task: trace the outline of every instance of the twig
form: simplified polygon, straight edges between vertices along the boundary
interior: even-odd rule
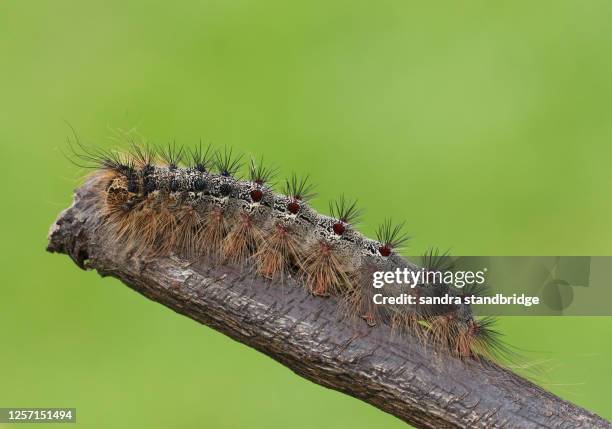
[[[91,202],[96,198],[89,184],[77,189],[73,205],[61,213],[50,232],[48,251],[68,254],[80,268],[97,270],[100,275],[116,277],[141,294],[270,356],[303,377],[323,386],[340,391],[369,403],[419,428],[612,428],[610,423],[590,412],[561,399],[511,372],[491,363],[468,360],[464,361],[436,351],[410,336],[395,337],[385,325],[370,329],[364,322],[339,319],[334,298],[313,297],[293,281],[283,287],[272,285],[244,271],[225,266],[209,266],[204,262],[190,263],[180,259],[127,257],[95,231],[102,221]]]

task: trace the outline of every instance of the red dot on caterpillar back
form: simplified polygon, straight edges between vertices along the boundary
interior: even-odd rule
[[[253,202],[259,202],[261,201],[263,197],[263,193],[261,190],[257,189],[253,189],[252,191],[251,189],[250,195]]]
[[[392,249],[388,246],[384,246],[379,247],[379,252],[382,256],[387,257],[391,255],[392,251]]]
[[[300,205],[297,201],[293,201],[286,205],[289,212],[293,214],[297,214],[300,210]]]
[[[334,224],[333,224],[332,228],[335,234],[340,235],[342,235],[345,231],[345,227],[342,222],[338,222]]]

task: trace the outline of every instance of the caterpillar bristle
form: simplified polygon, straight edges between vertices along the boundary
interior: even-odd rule
[[[367,325],[372,327],[382,322],[382,307],[374,304],[373,299],[374,294],[378,292],[372,287],[371,283],[373,274],[376,270],[375,265],[366,264],[359,270],[351,274],[350,288],[342,295],[341,306],[341,312],[345,318],[358,319],[365,321]]]
[[[115,172],[124,172],[129,166],[129,160],[124,157],[121,153],[111,150],[90,147],[81,142],[75,132],[74,137],[74,142],[71,138],[67,138],[68,152],[63,155],[74,165],[81,168],[103,170]]]
[[[249,168],[249,180],[255,184],[262,185],[267,183],[273,185],[269,182],[275,177],[277,173],[277,169],[272,167],[266,167],[263,162],[263,156],[257,164],[253,158],[250,159]]]
[[[302,255],[300,249],[300,245],[294,232],[291,228],[279,223],[275,223],[271,229],[266,235],[267,239],[262,243],[259,249],[254,256],[257,266],[257,272],[262,276],[268,279],[276,281],[281,281],[289,276],[292,267],[299,265]]]
[[[171,144],[169,143],[164,147],[160,148],[159,153],[160,158],[164,161],[170,170],[175,170],[178,168],[184,157],[184,148],[181,146],[177,146],[175,141]]]
[[[357,207],[357,200],[348,201],[345,197],[343,193],[338,200],[329,203],[329,210],[331,217],[337,219],[337,222],[332,225],[332,228],[335,234],[339,235],[343,235],[346,230],[346,225],[356,226],[359,222],[363,211]]]
[[[327,296],[340,294],[350,283],[348,271],[346,264],[341,261],[333,245],[323,240],[319,240],[311,248],[302,264],[305,275],[305,283],[310,293],[317,296]]]
[[[421,260],[422,266],[426,269],[430,271],[451,271],[454,267],[454,262],[450,256],[449,252],[447,251],[440,253],[439,248],[431,247],[422,255]]]
[[[129,150],[128,155],[133,162],[135,168],[146,170],[153,166],[156,162],[157,158],[157,153],[155,148],[147,143],[138,143],[134,141],[130,141],[130,146]]]
[[[237,156],[233,154],[233,149],[225,147],[223,152],[216,152],[214,158],[214,164],[219,174],[226,177],[233,176],[239,171],[242,166],[242,155]]]
[[[409,239],[408,235],[402,232],[405,222],[394,225],[393,224],[391,219],[387,219],[377,228],[376,233],[377,241],[382,245],[378,248],[381,255],[386,257],[391,255],[394,251],[398,251]]]
[[[454,352],[457,356],[464,358],[473,356],[478,358],[479,354],[477,350],[475,350],[474,337],[471,332],[471,325],[475,322],[471,321],[466,325],[458,325],[456,335],[452,340],[453,344]]]
[[[229,227],[223,208],[215,207],[205,214],[201,235],[201,247],[202,253],[217,261],[221,261],[223,257],[223,242],[229,231]]]
[[[257,250],[260,244],[264,239],[261,229],[257,225],[249,214],[245,213],[240,213],[235,221],[235,225],[231,230],[225,239],[223,245],[223,251],[226,263],[235,264],[239,266],[244,265],[247,261]]]
[[[314,186],[309,183],[309,175],[299,178],[294,172],[289,179],[285,179],[284,192],[290,199],[286,206],[288,212],[293,215],[297,215],[302,209],[304,204],[316,196],[317,195],[313,192]]]
[[[157,251],[155,252],[157,255],[168,256],[175,248],[178,225],[175,213],[176,201],[175,197],[171,195],[167,195],[159,205],[159,210],[156,214],[157,218],[157,228],[156,245]]]
[[[385,284],[379,288],[373,288],[374,273],[414,266],[397,254],[409,238],[402,230],[405,223],[395,224],[388,218],[376,230],[376,241],[363,236],[355,229],[362,215],[356,200],[347,199],[343,194],[329,205],[330,217],[320,215],[306,203],[316,195],[309,176],[298,177],[295,173],[285,180],[284,195],[275,193],[269,185],[277,170],[250,158],[247,181],[234,177],[241,167],[242,156],[235,156],[230,147],[216,152],[201,143],[189,151],[173,143],[157,150],[147,143],[131,141],[127,152],[88,148],[74,134],[74,141],[70,140],[71,159],[78,165],[96,170],[93,177],[97,191],[95,204],[100,207],[103,220],[102,231],[127,257],[174,256],[193,261],[205,256],[215,263],[246,267],[272,283],[282,282],[291,277],[303,285],[310,294],[322,297],[337,297],[342,315],[369,326],[388,325],[394,336],[413,335],[421,342],[463,359],[516,359],[510,348],[505,345],[491,318],[476,319],[466,299],[459,304],[440,306],[420,304],[400,305],[375,305],[373,297],[396,298],[405,293],[418,299],[451,294],[456,297],[481,296],[487,289],[481,284],[467,284],[463,289],[451,290],[448,286],[423,282],[407,290]],[[422,257],[422,266],[429,271],[447,271],[454,269],[452,257],[432,247]],[[188,167],[180,167],[186,157]]]
[[[489,287],[485,284],[472,283],[470,284],[466,284],[460,291],[459,295],[463,297],[478,297],[487,296],[489,291]]]
[[[493,361],[505,362],[517,366],[523,365],[523,359],[518,352],[503,341],[503,334],[493,327],[497,322],[496,318],[492,316],[486,316],[472,320],[468,327],[468,334],[470,338],[470,345],[471,357],[482,358]]]
[[[294,172],[290,178],[285,180],[285,184],[283,192],[288,196],[295,200],[303,201],[307,202],[315,197],[317,195],[314,191],[314,185],[309,182],[309,175],[300,178]]]
[[[176,247],[179,254],[188,259],[197,259],[200,255],[200,247],[199,245],[204,227],[204,221],[194,204],[187,204],[179,210],[176,216],[177,220]]]
[[[400,336],[407,334],[414,335],[420,342],[424,343],[427,337],[427,332],[425,327],[421,324],[421,320],[417,314],[417,313],[411,310],[395,310],[390,318],[390,322],[392,333],[393,334]]]
[[[455,350],[452,343],[457,333],[457,325],[453,314],[443,314],[435,317],[430,320],[427,332],[428,341],[436,348],[446,351],[451,351]]]
[[[190,158],[191,162],[191,166],[197,171],[203,173],[208,171],[214,162],[215,154],[210,144],[204,149],[203,149],[201,140],[199,144],[196,148],[189,151]]]
[[[131,229],[125,240],[126,245],[138,255],[146,255],[154,253],[156,238],[159,230],[158,226],[159,218],[156,211],[156,200],[151,198],[147,198],[134,213],[133,225],[127,227]]]
[[[362,290],[361,290],[355,288],[350,290],[344,295],[344,299],[342,302],[342,312],[343,316],[350,319],[354,319],[358,318],[364,321],[368,326],[373,327],[380,323],[380,312],[376,305],[373,304],[371,300],[368,300]]]

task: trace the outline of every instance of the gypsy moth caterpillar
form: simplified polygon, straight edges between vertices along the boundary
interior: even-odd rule
[[[277,174],[275,170],[251,159],[248,165],[248,181],[236,177],[242,165],[242,157],[226,147],[216,152],[209,146],[188,150],[173,143],[161,148],[133,143],[126,152],[91,149],[77,140],[71,147],[71,160],[81,167],[93,168],[100,198],[95,202],[104,216],[104,230],[124,251],[147,255],[176,255],[191,260],[206,258],[216,264],[248,265],[258,275],[277,283],[290,275],[302,282],[309,293],[320,297],[333,296],[340,298],[342,313],[356,316],[372,326],[382,323],[390,325],[394,332],[413,334],[439,349],[460,357],[491,356],[505,352],[505,347],[492,327],[492,319],[476,319],[469,305],[461,300],[445,305],[376,305],[373,299],[374,292],[385,297],[397,297],[403,292],[394,285],[384,285],[379,290],[372,287],[373,272],[408,268],[412,270],[419,269],[397,254],[409,238],[403,231],[404,223],[394,224],[389,218],[376,230],[376,240],[369,239],[357,231],[356,226],[362,214],[355,200],[349,200],[343,195],[329,206],[331,217],[317,213],[307,203],[316,195],[308,176],[300,177],[293,173],[284,183],[283,193],[276,193],[269,182]],[[450,294],[458,297],[482,292],[478,290],[453,291],[448,285],[423,282],[408,292],[416,297],[433,297]],[[448,263],[446,256],[430,251],[426,259],[428,266],[440,268]]]

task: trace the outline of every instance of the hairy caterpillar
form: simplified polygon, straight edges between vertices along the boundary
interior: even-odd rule
[[[420,269],[398,254],[408,238],[402,231],[403,225],[387,220],[376,230],[376,240],[365,237],[356,229],[361,213],[356,202],[343,196],[329,205],[329,217],[318,213],[307,204],[316,195],[308,177],[301,178],[294,174],[285,181],[282,194],[275,192],[271,183],[277,171],[251,159],[248,165],[248,177],[244,180],[237,176],[243,164],[241,156],[237,156],[229,149],[215,151],[201,145],[191,150],[173,145],[155,149],[147,144],[132,143],[126,152],[108,151],[88,147],[77,141],[70,144],[71,160],[80,166],[94,169],[92,176],[98,190],[97,204],[104,217],[102,231],[122,252],[145,256],[174,254],[189,260],[206,258],[215,264],[229,264],[245,266],[275,285],[290,277],[296,277],[310,294],[321,297],[338,296],[342,313],[348,316],[356,316],[372,327],[386,323],[398,334],[411,333],[430,345],[462,358],[491,358],[507,354],[508,350],[501,341],[491,318],[476,318],[468,303],[441,305],[376,305],[372,299],[375,292],[393,298],[407,291],[388,285],[376,290],[372,287],[373,273],[406,268],[413,270]],[[407,292],[417,297],[434,297],[448,294],[461,297],[483,293],[479,288],[467,288],[461,291],[444,284],[422,282]],[[438,269],[448,261],[445,256],[431,250],[425,257],[425,264],[432,269]]]

